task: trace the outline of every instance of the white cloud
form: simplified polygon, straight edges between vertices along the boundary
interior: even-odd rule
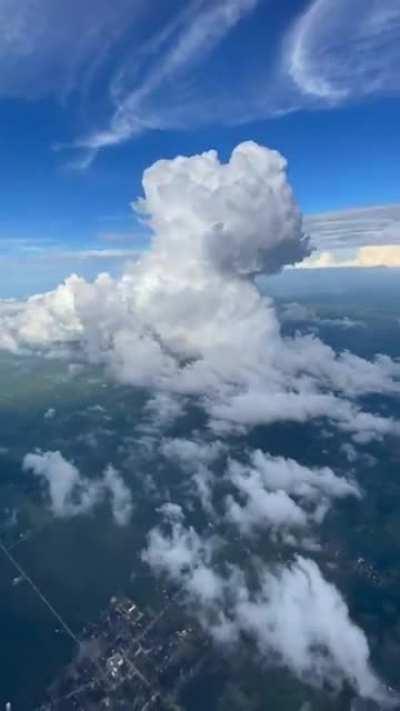
[[[49,420],[54,419],[54,418],[56,414],[56,409],[51,407],[46,410],[43,416],[45,420]]]
[[[185,438],[175,438],[173,439],[164,439],[161,443],[160,450],[164,457],[179,463],[182,468],[190,472],[196,471],[200,465],[207,466],[219,458],[226,449],[221,441],[216,440],[209,443],[193,441]]]
[[[38,452],[26,454],[23,461],[23,470],[32,472],[46,483],[50,502],[50,508],[55,516],[64,517],[69,517],[89,512],[98,502],[101,494],[98,481],[82,478],[76,466],[65,459],[59,451]]]
[[[258,529],[269,529],[273,531],[293,529],[304,529],[307,525],[307,514],[282,490],[267,492],[264,488],[259,476],[254,473],[251,477],[232,477],[233,481],[245,499],[245,503],[241,505],[231,496],[227,497],[226,504],[226,511],[228,519],[238,526],[242,533],[249,535]]]
[[[263,577],[260,590],[254,595],[242,595],[235,608],[235,615],[240,628],[253,635],[262,653],[267,655],[274,654],[300,677],[316,685],[321,685],[325,679],[338,686],[345,678],[360,695],[384,702],[389,700],[382,684],[371,669],[367,639],[362,631],[350,619],[348,609],[338,590],[324,579],[316,563],[298,556],[294,563],[287,567],[282,566],[275,572],[266,572]]]
[[[2,68],[0,80],[0,94],[4,96],[38,98],[51,92],[63,98],[76,88],[78,80],[86,82],[106,57],[109,50],[121,37],[130,23],[139,21],[142,13],[142,2],[135,2],[134,7],[129,0],[118,0],[111,4],[105,0],[86,0],[85,4],[66,3],[62,0],[22,0],[16,3],[11,0],[0,0],[0,22],[3,29],[0,44],[0,57]]]
[[[285,534],[289,529],[295,529],[298,535],[304,533],[304,529],[313,523],[321,523],[333,499],[349,496],[361,496],[357,485],[335,475],[329,467],[310,469],[293,460],[280,457],[273,457],[258,450],[252,453],[249,464],[243,464],[230,459],[226,475],[238,492],[241,503],[231,496],[226,499],[226,509],[228,518],[238,526],[243,534],[252,534],[256,531],[266,529]]]
[[[309,249],[303,235],[301,216],[286,178],[286,163],[279,154],[248,141],[234,150],[228,163],[222,164],[213,150],[198,156],[158,162],[144,173],[144,195],[137,207],[145,214],[154,233],[152,247],[117,280],[103,273],[91,284],[74,275],[53,292],[29,298],[26,302],[0,302],[0,335],[2,347],[9,350],[78,346],[90,362],[104,364],[116,379],[133,385],[149,386],[164,394],[155,404],[166,406],[167,416],[173,398],[174,417],[179,415],[178,396],[200,395],[215,432],[277,421],[303,422],[325,416],[338,427],[381,437],[384,432],[398,432],[398,423],[363,412],[353,400],[367,393],[399,393],[400,364],[381,356],[370,362],[348,353],[338,354],[312,335],[283,338],[272,301],[259,293],[252,278],[255,273],[274,271],[305,256]]]
[[[147,547],[142,554],[142,558],[152,569],[158,573],[166,572],[174,581],[184,572],[193,568],[199,558],[203,553],[203,546],[200,538],[196,531],[192,528],[186,529],[180,520],[176,518],[171,523],[171,528],[170,535],[166,536],[160,528],[153,528],[148,535],[148,543]]]
[[[44,483],[48,497],[50,510],[57,517],[67,518],[88,513],[109,494],[111,499],[111,506],[113,517],[117,525],[122,526],[128,523],[132,513],[133,507],[131,494],[119,473],[110,465],[105,470],[102,477],[88,479],[82,475],[75,464],[67,461],[59,451],[51,451],[43,452],[39,451],[26,454],[23,460],[23,471],[30,471]]]
[[[209,122],[236,123],[277,115],[304,108],[326,107],[371,96],[398,94],[400,87],[396,68],[399,62],[399,10],[396,0],[386,0],[385,6],[378,0],[355,0],[350,10],[347,0],[310,0],[303,14],[287,27],[281,38],[281,61],[266,62],[266,56],[253,46],[249,65],[244,62],[235,76],[235,88],[229,84],[229,76],[224,76],[224,82],[214,81],[214,90],[204,89],[203,84],[210,54],[243,17],[249,16],[258,4],[256,0],[221,0],[215,3],[191,3],[170,21],[118,70],[111,85],[111,94],[116,107],[106,128],[91,134],[77,144],[88,150],[78,163],[83,168],[89,164],[99,148],[117,144],[150,129],[192,126]],[[147,67],[144,60],[156,54],[158,61]],[[254,91],[254,74],[257,78],[257,92]],[[191,86],[188,92],[188,74],[190,70]],[[194,73],[200,67],[203,73]]]
[[[97,132],[80,141],[77,145],[90,150],[83,160],[83,168],[90,162],[98,149],[123,142],[149,128],[160,128],[179,125],[187,108],[180,92],[181,101],[163,105],[157,113],[156,106],[158,94],[165,83],[170,87],[170,92],[174,92],[181,75],[186,76],[187,71],[199,61],[203,62],[209,53],[240,20],[244,16],[253,10],[259,0],[218,0],[218,2],[191,2],[172,19],[138,54],[139,61],[153,53],[156,47],[160,53],[155,64],[139,83],[132,82],[132,77],[127,64],[120,68],[112,84],[112,97],[115,103],[115,109],[107,129]],[[198,109],[201,109],[201,101],[197,101]],[[137,79],[137,68],[133,78]],[[175,106],[175,110],[171,112],[171,106]]]
[[[123,526],[129,523],[133,510],[133,506],[131,493],[121,476],[118,472],[112,465],[108,465],[105,470],[103,476],[103,486],[109,491],[111,498],[111,505],[113,517],[118,526]]]
[[[286,177],[287,162],[278,152],[263,148],[250,141],[235,147],[227,165],[220,164],[216,150],[188,158],[179,157],[171,161],[161,160],[145,171],[143,179],[145,198],[138,201],[137,206],[144,214],[150,216],[150,224],[157,236],[155,246],[159,258],[170,259],[179,239],[180,252],[179,259],[185,269],[192,267],[195,277],[195,261],[203,259],[210,270],[229,275],[268,273],[278,270],[283,266],[303,259],[308,253],[307,243],[302,234],[301,216]]]
[[[156,527],[148,535],[147,547],[142,553],[142,558],[158,574],[163,573],[179,584],[202,623],[219,644],[238,644],[242,632],[253,638],[262,656],[283,664],[303,680],[316,686],[321,686],[327,681],[338,689],[345,679],[361,696],[377,700],[387,707],[395,705],[371,667],[367,640],[362,630],[351,621],[348,609],[338,590],[324,579],[316,563],[298,556],[293,563],[267,570],[258,559],[252,576],[253,582],[251,590],[247,585],[244,573],[234,565],[229,565],[225,574],[217,570],[213,560],[221,545],[219,539],[200,538],[193,528],[185,526],[182,511],[179,517],[172,518],[169,528]]]
[[[386,0],[384,6],[377,0],[354,0],[350,10],[347,0],[310,0],[303,14],[292,24],[293,15],[289,14],[281,36],[266,33],[266,43],[247,43],[247,53],[228,46],[230,61],[236,71],[227,71],[223,63],[219,64],[220,54],[231,34],[244,18],[257,24],[274,24],[273,6],[258,0],[190,0],[182,6],[154,0],[151,6],[139,0],[133,4],[130,0],[87,0],[83,5],[56,0],[0,0],[0,21],[3,29],[0,45],[1,75],[0,96],[32,98],[54,95],[84,116],[87,132],[68,146],[78,149],[78,156],[69,164],[82,168],[87,167],[101,148],[118,144],[149,130],[192,127],[209,123],[233,124],[278,115],[298,109],[324,106],[381,94],[398,94],[399,30],[399,10],[396,0]]]
[[[184,398],[179,398],[170,393],[164,392],[157,392],[148,400],[145,406],[146,421],[141,430],[152,431],[161,429],[165,429],[173,425],[175,421],[184,415],[185,409],[185,402]]]
[[[400,204],[391,204],[305,216],[304,221],[304,229],[310,237],[314,250],[313,254],[297,265],[298,268],[361,267],[400,267]]]
[[[378,0],[353,0],[350,6],[346,0],[313,0],[294,26],[289,44],[288,70],[298,88],[312,99],[333,104],[366,96],[398,93],[400,87],[397,69],[400,60],[399,37],[400,8],[396,0],[387,0],[383,3]]]
[[[310,215],[304,216],[304,227],[314,246],[319,251],[346,250],[368,245],[391,244],[400,244],[400,204],[395,204],[383,205]]]
[[[301,268],[336,268],[340,267],[363,268],[379,267],[400,268],[400,244],[382,244],[380,245],[369,245],[361,247],[351,255],[343,256],[339,252],[323,251],[311,256],[301,264]]]
[[[26,302],[8,301],[0,301],[0,347],[16,352],[19,348],[39,348],[49,346],[50,344],[70,342],[79,337],[82,328],[75,310],[73,286],[78,278],[73,276],[55,290],[46,294],[30,297]]]

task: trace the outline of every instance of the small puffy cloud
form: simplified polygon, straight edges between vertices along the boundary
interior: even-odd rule
[[[179,398],[175,395],[167,392],[157,392],[146,402],[145,409],[146,421],[142,428],[144,430],[152,431],[156,429],[166,429],[174,424],[176,420],[183,416],[185,409],[185,403],[184,398]]]
[[[98,481],[84,479],[75,465],[67,461],[59,451],[38,452],[26,454],[23,460],[23,470],[32,471],[35,476],[40,477],[47,487],[51,510],[54,515],[60,517],[69,517],[89,512],[98,503],[101,493]]]
[[[202,554],[203,546],[200,538],[196,531],[192,528],[187,529],[175,514],[168,511],[165,516],[171,520],[170,534],[166,535],[161,528],[153,528],[148,535],[148,540],[146,549],[142,553],[142,558],[152,569],[158,573],[164,572],[174,580],[178,579],[182,572],[192,569],[197,563]]]
[[[224,581],[213,569],[211,561],[220,544],[217,538],[202,538],[194,528],[185,524],[185,516],[180,506],[169,503],[165,503],[159,510],[163,518],[163,523],[149,531],[146,548],[142,552],[142,560],[149,565],[152,570],[158,574],[163,574],[181,585],[188,595],[189,602],[194,599],[201,603],[205,609],[217,602],[221,602],[224,585]],[[201,616],[205,610],[200,607],[198,611]]]
[[[105,470],[103,476],[103,485],[109,492],[111,499],[111,506],[113,517],[117,525],[122,526],[127,525],[130,521],[133,509],[132,496],[130,491],[119,473],[112,465],[108,465]]]
[[[49,502],[49,508],[56,517],[67,518],[88,513],[108,495],[110,496],[113,517],[117,525],[123,526],[129,522],[133,508],[131,494],[119,473],[110,465],[105,470],[102,477],[89,479],[83,476],[75,465],[64,458],[60,451],[51,451],[43,452],[39,451],[26,454],[23,460],[23,471],[30,471],[41,480],[45,487]]]
[[[190,471],[194,471],[201,465],[206,466],[210,464],[220,457],[226,448],[221,441],[217,440],[208,443],[195,441],[185,438],[176,438],[172,439],[164,439],[161,443],[160,450],[164,457],[171,460],[179,463],[183,469]]]
[[[55,408],[53,408],[51,407],[46,410],[43,417],[44,417],[45,420],[50,420],[55,418],[56,412]]]
[[[351,495],[359,497],[360,493],[356,484],[334,474],[330,467],[310,468],[300,464],[294,460],[281,457],[273,457],[257,449],[250,457],[251,467],[260,473],[265,486],[270,490],[281,489],[302,499],[310,501],[318,500],[322,495],[328,498],[341,498]],[[241,469],[241,465],[231,460],[231,467],[236,472]]]
[[[245,498],[245,502],[242,506],[231,496],[227,497],[226,506],[227,517],[238,527],[243,534],[251,534],[254,530],[268,528],[273,530],[304,529],[307,524],[307,514],[283,491],[266,492],[258,476],[254,473],[252,477],[235,477],[233,480],[241,494]]]
[[[335,475],[329,467],[314,469],[304,466],[294,460],[281,457],[273,457],[257,449],[250,457],[250,462],[246,465],[233,460],[229,461],[226,475],[238,493],[240,502],[231,495],[226,499],[226,511],[228,519],[237,525],[243,534],[251,534],[258,530],[269,529],[275,532],[286,532],[290,529],[300,531],[313,523],[320,523],[334,499],[349,496],[360,497],[360,491],[356,484]]]

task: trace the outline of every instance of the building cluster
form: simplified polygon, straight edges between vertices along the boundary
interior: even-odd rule
[[[165,604],[161,612],[155,613],[148,609],[143,610],[131,599],[114,597],[96,624],[89,625],[83,630],[79,652],[74,660],[48,689],[46,701],[40,706],[40,711],[88,711],[95,710],[126,711],[176,711],[180,709],[179,696],[184,686],[198,671],[207,654],[208,643],[194,621],[189,621],[184,611],[173,598],[164,599]]]

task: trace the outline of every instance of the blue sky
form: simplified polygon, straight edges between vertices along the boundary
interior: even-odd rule
[[[289,161],[289,174],[302,210],[307,214],[337,211],[357,207],[400,203],[399,131],[400,117],[400,8],[395,0],[354,0],[351,4],[344,0],[207,0],[153,0],[150,7],[141,0],[88,0],[84,3],[61,0],[0,0],[0,19],[6,30],[0,44],[2,75],[0,79],[1,153],[0,274],[3,282],[1,297],[48,287],[73,268],[91,275],[104,266],[112,269],[132,250],[144,248],[146,232],[133,215],[129,204],[139,193],[143,169],[158,159],[201,152],[213,146],[225,159],[237,143],[250,138],[281,151]],[[9,270],[24,264],[25,276],[12,278]],[[44,253],[50,255],[51,267],[42,263]]]

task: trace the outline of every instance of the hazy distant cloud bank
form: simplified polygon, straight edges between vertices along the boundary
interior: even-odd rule
[[[355,209],[309,216],[304,219],[305,229],[316,251],[299,265],[303,268],[350,267],[400,267],[400,204]]]

